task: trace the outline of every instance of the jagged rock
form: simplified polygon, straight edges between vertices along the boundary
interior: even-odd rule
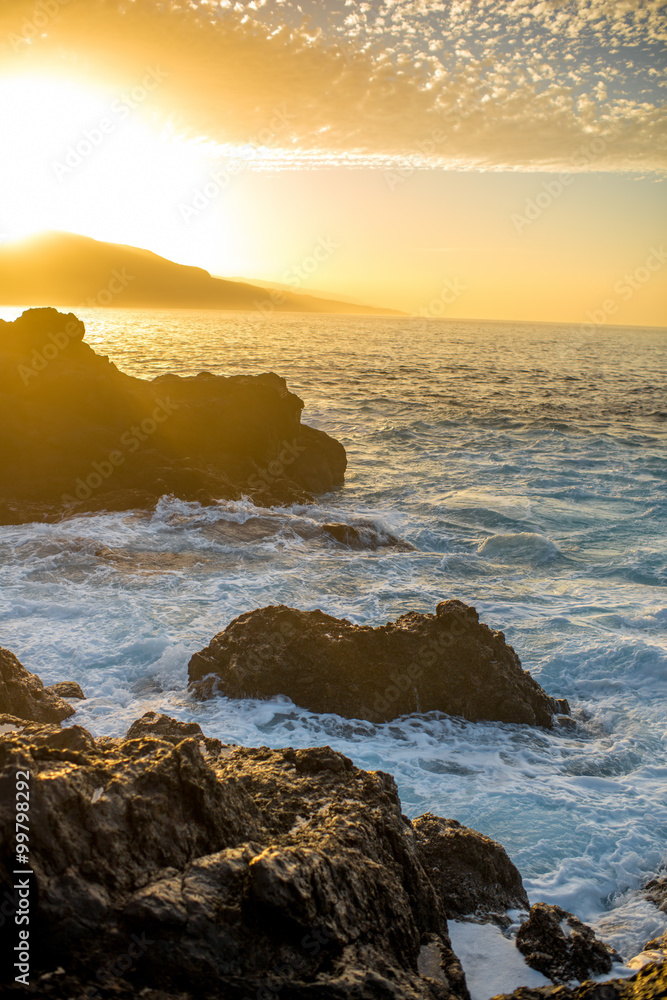
[[[517,909],[528,911],[530,906],[520,874],[501,845],[489,838],[452,820],[425,814],[414,821],[420,860],[435,887],[448,919],[493,922],[507,927],[511,922],[506,910]]]
[[[166,715],[150,711],[132,724],[126,735],[126,739],[135,739],[147,736],[153,736],[168,741],[174,745],[189,737],[193,737],[203,744],[208,752],[218,754],[223,748],[222,741],[205,736],[199,724],[194,722],[189,723],[177,720]]]
[[[382,723],[408,713],[438,711],[475,721],[483,720],[553,726],[553,713],[566,706],[549,697],[530,675],[522,670],[519,658],[502,634],[480,623],[475,609],[457,601],[440,602],[435,615],[411,612],[381,627],[359,626],[316,610],[305,612],[284,606],[266,607],[243,614],[214,637],[208,647],[193,655],[189,663],[190,687],[198,697],[209,697],[217,691],[231,697],[270,697],[283,693],[304,708]]]
[[[49,686],[46,690],[62,698],[86,700],[86,696],[78,683],[74,681],[62,681]]]
[[[73,708],[56,694],[45,688],[40,678],[26,670],[13,653],[0,647],[0,712],[26,720],[58,723],[75,713]]]
[[[329,523],[322,525],[321,530],[332,539],[349,548],[358,549],[370,549],[374,550],[379,548],[390,547],[405,551],[414,551],[414,546],[388,532],[380,532],[372,522],[361,522],[357,524],[339,523]]]
[[[645,897],[663,912],[667,913],[667,874],[663,873],[648,881],[644,888],[644,893]]]
[[[51,519],[90,510],[150,507],[165,493],[211,505],[215,498],[238,499],[248,495],[263,505],[304,501],[343,482],[346,463],[345,448],[322,431],[301,424],[302,399],[287,390],[286,382],[275,373],[225,377],[204,373],[192,378],[164,375],[150,381],[127,376],[84,342],[84,324],[73,315],[46,308],[29,310],[12,323],[0,320],[0,424],[3,430],[0,455],[5,484],[0,512],[0,523],[17,523],[34,519]]]
[[[278,995],[284,1000],[469,1000],[460,964],[451,950],[443,908],[420,859],[415,831],[402,813],[393,778],[383,773],[366,773],[329,748],[271,750],[223,747],[208,752],[198,727],[151,713],[135,723],[125,739],[94,739],[79,727],[64,730],[28,723],[25,732],[0,736],[0,790],[13,789],[17,769],[30,770],[31,954],[30,996],[77,997],[94,986],[101,996],[179,997],[183,1000],[235,1000]],[[0,898],[6,900],[15,879],[13,795],[0,795]],[[11,982],[13,938],[2,951],[2,983]],[[14,937],[17,927],[7,920],[1,933]]]
[[[600,984],[590,981],[571,988],[562,985],[535,989],[529,988],[520,988],[510,994],[497,995],[490,1000],[664,1000],[667,996],[667,963],[647,965],[631,978],[609,980]]]
[[[517,934],[516,945],[524,956],[527,964],[549,978],[555,983],[564,984],[609,972],[614,961],[621,961],[620,957],[608,946],[598,940],[592,929],[580,921],[577,917],[558,907],[544,903],[537,903],[531,908],[529,918],[520,928]]]

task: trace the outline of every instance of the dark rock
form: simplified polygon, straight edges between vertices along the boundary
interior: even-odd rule
[[[0,647],[0,712],[26,720],[58,723],[75,713],[73,708],[56,694],[45,688],[40,678],[26,670],[13,653]]]
[[[507,914],[508,909],[529,910],[530,906],[520,874],[501,845],[489,838],[452,820],[425,814],[414,821],[420,860],[435,888],[448,919],[492,922],[508,927],[511,921]]]
[[[78,997],[94,986],[102,996],[227,1000],[273,996],[288,1000],[469,1000],[464,977],[450,944],[444,912],[420,857],[413,827],[402,814],[395,784],[389,774],[364,772],[330,748],[272,750],[222,747],[216,756],[203,750],[200,727],[176,742],[190,726],[151,713],[135,723],[125,739],[93,739],[89,734],[27,724],[28,732],[0,736],[0,792],[13,788],[17,768],[30,770],[31,954],[31,996]],[[5,900],[15,879],[13,797],[2,793],[0,800],[0,896]],[[16,926],[9,920],[4,926],[2,982],[9,983]]]
[[[414,546],[388,532],[379,531],[376,525],[369,521],[356,524],[340,523],[330,523],[322,525],[322,531],[332,539],[349,548],[362,550],[367,549],[375,550],[379,548],[390,547],[406,551],[414,551]]]
[[[575,980],[583,980],[592,975],[607,973],[611,970],[613,961],[623,961],[611,948],[598,940],[591,928],[581,922],[577,917],[558,907],[538,902],[531,908],[529,918],[519,929],[516,940],[516,946],[524,956],[527,964],[549,978],[555,983],[566,984]]]
[[[235,619],[189,662],[190,687],[198,697],[208,697],[217,691],[231,697],[270,697],[280,694],[289,696],[296,704],[316,712],[333,712],[346,717],[382,722],[408,713],[438,711],[467,718],[552,727],[555,703],[521,666],[518,656],[501,634],[480,623],[475,609],[455,600],[439,603],[436,615],[411,612],[381,627],[359,626],[316,610],[305,612],[281,605],[251,611]]]
[[[663,872],[655,878],[648,881],[644,888],[644,896],[663,912],[667,913],[667,873]]]
[[[126,735],[126,739],[138,739],[148,736],[153,736],[167,741],[175,745],[184,739],[194,737],[211,753],[219,753],[223,746],[222,741],[205,736],[199,724],[192,722],[188,723],[176,720],[166,715],[150,711],[133,723]]]
[[[574,987],[560,986],[543,987],[535,989],[527,988],[519,988],[511,994],[497,995],[490,1000],[664,1000],[667,996],[667,963],[647,965],[631,978],[610,980],[600,983],[588,981]]]
[[[64,681],[48,686],[46,690],[62,698],[86,700],[86,697],[78,683],[74,681]]]
[[[165,493],[211,505],[215,498],[238,499],[248,495],[262,505],[290,503],[312,499],[311,493],[327,491],[343,482],[346,460],[343,446],[323,432],[301,424],[302,399],[287,390],[286,382],[276,374],[225,377],[206,374],[188,379],[166,374],[150,382],[126,375],[84,343],[84,325],[73,315],[46,308],[29,310],[11,324],[0,320],[0,425],[3,429],[0,457],[6,486],[0,512],[0,523],[18,523],[34,519],[47,520],[91,510],[151,507]]]

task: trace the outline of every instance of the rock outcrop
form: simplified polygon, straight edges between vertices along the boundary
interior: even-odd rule
[[[444,910],[438,892],[422,864],[414,827],[402,814],[393,778],[380,772],[366,773],[327,747],[302,750],[246,749],[206,741],[198,727],[153,714],[135,723],[125,739],[93,739],[84,729],[26,724],[22,731],[0,735],[0,787],[13,790],[17,769],[30,771],[31,987],[4,985],[3,996],[15,987],[24,995],[57,997],[132,996],[209,1000],[281,996],[287,1000],[469,1000],[464,977],[450,944]],[[15,878],[13,794],[0,796],[0,898],[12,901]],[[3,947],[2,983],[12,981],[13,939]],[[13,938],[18,928],[6,920],[1,934]]]
[[[600,983],[588,980],[580,985],[572,987],[560,986],[534,988],[520,988],[509,994],[497,995],[490,1000],[663,1000],[667,995],[667,962],[658,964],[654,963],[647,965],[635,975],[627,979],[615,979]]]
[[[506,912],[512,909],[529,911],[530,905],[520,874],[501,845],[482,834],[461,825],[458,821],[425,814],[414,821],[420,860],[435,887],[448,919],[495,923],[508,927],[511,921]]]
[[[15,655],[6,649],[0,648],[0,713],[23,720],[29,720],[47,723],[58,723],[74,714],[74,709],[57,694],[44,687],[40,678],[26,669],[19,661]]]
[[[49,686],[46,690],[62,698],[66,698],[80,700],[86,700],[86,696],[78,683],[74,681],[62,681]]]
[[[622,961],[620,957],[608,946],[598,940],[590,927],[583,923],[575,916],[559,907],[543,903],[537,903],[531,908],[528,920],[522,924],[517,934],[516,945],[529,965],[558,984],[566,984],[610,972],[614,961]]]
[[[514,649],[505,642],[504,635],[479,622],[476,610],[456,600],[439,603],[435,615],[410,612],[381,627],[359,626],[316,610],[305,612],[284,606],[266,607],[243,614],[215,636],[207,647],[194,655],[189,662],[190,687],[198,697],[208,697],[218,692],[234,698],[287,695],[298,705],[313,711],[383,722],[409,713],[439,711],[473,721],[486,720],[551,727],[555,713],[569,711],[567,703],[551,699],[524,669]]]
[[[346,464],[345,448],[327,434],[301,423],[302,399],[287,390],[286,382],[276,374],[222,377],[203,372],[196,377],[161,376],[150,382],[122,374],[107,358],[96,354],[84,341],[85,327],[77,317],[48,308],[28,310],[12,324],[0,320],[0,421],[3,431],[0,454],[3,482],[0,524],[49,519],[88,510],[151,507],[165,493],[200,502],[249,496],[261,504],[295,502],[342,483]]]

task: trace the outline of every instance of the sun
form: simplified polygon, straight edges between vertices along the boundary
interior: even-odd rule
[[[160,105],[160,71],[150,69],[128,90],[95,87],[50,75],[25,74],[0,77],[0,134],[3,140],[0,155],[0,189],[5,195],[0,216],[0,235],[4,241],[22,238],[44,230],[65,230],[120,242],[134,242],[149,249],[160,243],[163,230],[173,223],[179,200],[187,196],[205,173],[207,158],[200,144],[176,133]]]

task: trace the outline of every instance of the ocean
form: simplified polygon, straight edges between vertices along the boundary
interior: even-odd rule
[[[387,318],[79,309],[91,345],[131,375],[278,372],[305,402],[303,420],[342,440],[350,461],[345,486],[310,505],[258,510],[249,500],[207,508],[165,497],[154,512],[100,513],[55,523],[0,527],[0,642],[47,683],[74,678],[88,695],[71,720],[98,735],[122,735],[132,721],[150,709],[200,723],[205,733],[227,742],[275,747],[329,744],[362,767],[394,774],[406,814],[413,817],[428,811],[460,821],[502,842],[521,872],[531,901],[546,900],[574,912],[627,957],[667,926],[667,918],[636,891],[667,859],[667,330]],[[301,710],[284,697],[270,701],[190,700],[186,691],[188,658],[240,613],[278,602],[376,625],[411,610],[429,612],[447,597],[473,604],[486,624],[501,630],[547,693],[570,700],[576,728],[548,731],[513,725],[464,722],[434,712],[379,725]],[[414,549],[349,550],[305,527],[333,521],[365,524],[411,543]],[[259,514],[265,519],[259,532],[242,528]],[[2,309],[0,315],[11,320],[22,310]]]

